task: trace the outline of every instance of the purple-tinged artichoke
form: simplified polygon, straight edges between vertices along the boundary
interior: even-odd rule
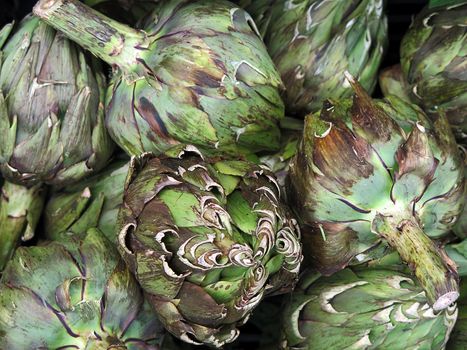
[[[149,14],[160,0],[81,0],[87,5],[112,18],[131,25],[135,25],[143,18]]]
[[[434,1],[420,12],[414,19],[412,24],[402,40],[400,49],[403,77],[410,87],[411,97],[428,112],[443,110],[447,117],[459,141],[463,143],[467,143],[467,71],[466,67],[467,63],[467,1],[463,0],[445,1]]]
[[[7,181],[29,186],[41,183],[62,186],[79,180],[104,167],[113,150],[113,144],[104,126],[104,108],[103,104],[105,81],[97,61],[86,56],[80,48],[37,18],[28,15],[10,34],[12,27],[7,25],[0,33],[0,46],[2,58],[0,65],[0,168]]]
[[[320,114],[309,115],[306,119],[303,138],[297,154],[290,166],[289,176],[286,182],[288,198],[301,224],[305,256],[310,258],[322,273],[331,274],[340,270],[348,265],[379,257],[391,251],[389,247],[397,250],[402,260],[411,267],[427,295],[428,300],[436,310],[444,309],[458,298],[458,278],[454,264],[440,247],[429,238],[440,238],[452,229],[463,209],[465,197],[464,168],[458,149],[446,118],[440,113],[435,120],[429,119],[417,106],[409,104],[394,96],[389,96],[383,101],[372,100],[360,85],[348,74],[349,81],[355,90],[354,100],[326,101]]]
[[[46,237],[51,240],[60,240],[67,236],[74,236],[81,237],[86,234],[87,229],[91,227],[97,227],[111,242],[116,243],[116,228],[117,214],[123,199],[124,185],[129,166],[129,162],[125,161],[120,161],[112,164],[105,168],[102,172],[52,194],[47,203],[44,210],[43,221],[44,222],[43,229]]]
[[[458,311],[455,305],[437,313],[429,306],[422,288],[409,274],[389,269],[371,268],[363,269],[345,269],[330,277],[319,278],[319,274],[308,272],[303,275],[283,312],[283,340],[281,348],[287,350],[311,349],[315,350],[348,349],[370,350],[387,349],[395,350],[418,349],[444,350],[457,318]]]
[[[91,228],[82,240],[70,239],[50,243],[40,246],[19,248],[5,270],[0,283],[0,348],[11,350],[38,349],[106,349],[133,350],[158,350],[162,339],[163,329],[150,305],[145,300],[139,285],[121,259],[114,245],[107,240],[100,231]]]
[[[145,157],[133,159],[127,179],[123,203],[118,217],[119,235],[118,239],[120,252],[139,282],[167,330],[184,341],[198,344],[203,343],[218,347],[235,340],[239,333],[237,327],[243,324],[264,296],[288,292],[294,286],[302,259],[298,228],[288,209],[280,200],[280,191],[273,174],[268,170],[249,162],[238,160],[207,159],[193,146],[174,148],[158,158]]]
[[[377,72],[387,45],[387,23],[382,0],[348,0],[344,1],[310,0],[248,0],[240,2],[252,16],[259,28],[272,59],[276,65],[286,88],[283,95],[287,112],[302,117],[307,113],[319,111],[325,99],[351,97],[352,89],[345,79],[343,72],[348,71],[355,76],[368,91],[372,91],[377,81]]]
[[[278,123],[284,116],[284,106],[279,94],[282,83],[251,18],[245,11],[226,1],[209,1],[172,0],[160,2],[141,26],[142,30],[136,30],[108,18],[75,0],[40,0],[34,9],[35,14],[114,67],[113,78],[106,97],[106,124],[113,139],[130,155],[139,155],[145,152],[159,154],[178,144],[190,143],[205,149],[216,149],[222,152],[236,154],[279,149],[280,135]]]

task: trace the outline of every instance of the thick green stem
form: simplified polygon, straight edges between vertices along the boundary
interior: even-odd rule
[[[393,217],[385,216],[378,214],[375,218],[373,224],[373,230],[386,239],[390,246],[397,250],[402,260],[407,263],[414,273],[421,285],[424,289],[428,300],[432,305],[434,310],[438,311],[446,308],[451,304],[456,301],[459,296],[458,285],[458,275],[454,264],[444,251],[433,242],[424,232],[414,218],[400,220]]]
[[[1,188],[0,207],[0,272],[3,270],[6,264],[11,258],[16,248],[22,240],[27,240],[33,237],[35,228],[40,218],[45,199],[45,192],[43,188],[39,186],[35,186],[30,188],[5,182]]]
[[[147,43],[146,35],[143,31],[139,31],[111,19],[76,0],[40,0],[33,9],[34,14],[56,29],[62,32],[68,37],[100,58],[104,61],[111,65],[115,65],[129,70],[137,64],[138,54],[143,50]]]

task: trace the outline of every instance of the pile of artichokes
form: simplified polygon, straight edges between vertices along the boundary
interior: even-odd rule
[[[400,45],[400,63],[380,70],[389,41],[385,1],[381,0],[117,0],[39,0],[27,16],[0,28],[0,349],[87,349],[176,350],[201,348],[246,349],[376,349],[467,349],[467,127],[467,0],[432,0],[415,16]]]

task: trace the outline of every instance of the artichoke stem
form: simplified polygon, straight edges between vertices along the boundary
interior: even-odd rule
[[[39,220],[45,200],[45,190],[39,185],[29,188],[23,186],[10,183],[5,181],[1,189],[0,206],[0,272],[3,270],[6,264],[12,257],[16,247],[20,244],[21,240],[27,240],[33,237],[35,228]]]
[[[144,48],[146,40],[146,35],[143,31],[139,31],[111,19],[76,0],[40,0],[35,6],[33,10],[34,14],[39,17],[45,22],[56,29],[62,32],[69,38],[109,64],[128,70],[137,63],[139,50],[136,48]]]
[[[407,263],[414,273],[425,292],[428,300],[435,311],[443,310],[456,301],[459,296],[458,285],[458,275],[454,264],[443,250],[434,243],[423,231],[415,218],[398,220],[391,216],[384,216],[378,213],[373,222],[373,227],[374,231],[387,240],[390,246],[397,250],[402,260]]]

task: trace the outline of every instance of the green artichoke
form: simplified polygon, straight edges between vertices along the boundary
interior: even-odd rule
[[[206,159],[194,146],[173,148],[160,158],[145,157],[133,159],[127,179],[123,203],[118,218],[120,252],[139,282],[167,330],[184,341],[198,344],[203,343],[218,347],[235,340],[239,333],[237,326],[242,325],[264,296],[290,291],[296,280],[302,258],[298,229],[286,206],[280,202],[280,191],[272,172],[254,164],[239,160]]]
[[[104,166],[113,151],[113,144],[105,129],[103,112],[104,78],[96,61],[85,56],[81,49],[50,27],[36,18],[28,15],[10,35],[12,26],[6,26],[0,33],[1,60],[0,65],[0,129],[2,133],[0,140],[0,168],[5,178],[12,182],[29,186],[39,183],[44,183],[61,186],[79,180]]]
[[[463,211],[458,221],[454,227],[453,230],[456,235],[462,238],[467,238],[467,205],[466,204]],[[466,201],[467,204],[467,200]]]
[[[30,239],[34,236],[35,229],[40,218],[45,198],[45,190],[39,185],[29,188],[5,181],[1,187],[0,200],[0,275],[6,264],[11,258],[16,248],[22,240],[25,241]]]
[[[296,154],[303,130],[303,122],[304,121],[290,118],[285,118],[281,124],[281,145],[278,152],[264,154],[259,157],[259,162],[263,164],[273,171],[282,190],[285,183],[285,179],[288,173],[290,162]]]
[[[462,280],[460,285],[461,297],[457,303],[458,309],[458,316],[457,321],[452,332],[447,345],[447,350],[465,350],[467,342],[467,280]]]
[[[12,350],[37,349],[101,349],[156,350],[162,338],[162,328],[150,306],[144,299],[141,289],[120,258],[114,246],[97,229],[91,229],[82,241],[71,239],[36,247],[19,248],[5,270],[0,283],[0,348]]]
[[[465,195],[466,196],[465,200],[466,204],[462,213],[461,214],[459,219],[456,224],[453,228],[453,231],[458,237],[463,238],[467,238],[467,191]],[[466,186],[467,188],[467,149],[463,148],[461,150],[463,154],[464,160],[464,169]]]
[[[405,79],[402,72],[401,66],[399,64],[387,68],[381,71],[379,78],[379,84],[381,89],[384,96],[388,96],[393,95],[397,96],[405,101],[416,104],[417,102],[412,96],[409,85]]]
[[[428,6],[416,16],[411,26],[402,41],[400,50],[403,75],[411,88],[412,96],[425,110],[430,111],[444,110],[459,140],[463,143],[467,142],[467,76],[465,67],[467,63],[467,1],[450,1],[450,4],[434,6]]]
[[[292,295],[283,313],[283,349],[311,349],[315,350],[344,349],[389,349],[393,350],[414,349],[444,349],[457,317],[457,309],[455,305],[438,313],[428,306],[426,298],[421,287],[408,274],[388,269],[345,269],[330,277],[324,277],[317,279],[319,275],[310,272],[304,276]]]
[[[355,91],[354,100],[327,101],[321,112],[307,117],[302,141],[297,154],[292,162],[286,183],[288,198],[301,224],[305,256],[309,256],[322,274],[331,274],[352,263],[357,263],[378,257],[389,252],[388,245],[398,251],[402,260],[409,264],[425,290],[429,301],[438,310],[445,308],[458,298],[457,276],[454,264],[446,255],[429,237],[440,238],[451,230],[463,209],[465,196],[464,169],[459,153],[445,116],[439,114],[436,120],[430,120],[417,106],[409,104],[392,95],[382,101],[372,100],[359,84],[352,77],[347,76]]]
[[[105,61],[115,68],[112,81],[106,99],[106,124],[113,139],[130,155],[139,155],[145,152],[161,153],[177,144],[188,143],[204,148],[235,154],[278,149],[280,140],[278,123],[284,115],[284,107],[278,91],[282,83],[250,16],[243,10],[226,1],[208,1],[173,0],[160,2],[142,26],[143,30],[136,30],[116,22],[73,0],[40,0],[34,10],[36,14]]]
[[[255,0],[245,7],[255,20],[263,34],[265,43],[271,56],[279,71],[286,88],[283,96],[285,104],[289,113],[303,116],[308,112],[317,112],[326,98],[350,97],[352,93],[350,85],[345,81],[343,73],[348,71],[355,76],[368,91],[372,91],[377,81],[377,72],[387,45],[387,21],[383,11],[383,0],[358,0],[338,1],[316,0]]]
[[[81,238],[86,232],[89,227],[98,227],[111,242],[116,242],[116,228],[117,214],[123,199],[124,184],[128,170],[129,163],[124,161],[120,161],[112,164],[100,173],[76,184],[53,194],[47,203],[44,212],[44,228],[45,236],[52,240],[60,240],[69,235],[76,235]]]
[[[452,260],[456,263],[459,276],[463,277],[464,275],[467,279],[467,239],[464,239],[462,242],[450,244],[446,246],[446,252]]]

